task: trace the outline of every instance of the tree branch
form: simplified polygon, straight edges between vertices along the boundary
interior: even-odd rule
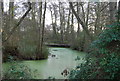
[[[12,35],[16,29],[22,22],[27,15],[31,9],[32,9],[31,4],[32,3],[28,2],[28,6],[29,4],[28,9],[25,13],[21,18],[18,23],[14,26],[12,30],[9,34],[9,35],[3,42],[3,43],[7,41]]]
[[[109,7],[107,6],[111,3],[109,3],[103,7],[100,11],[101,12],[107,7]]]
[[[71,8],[73,13],[79,22],[82,26],[83,29],[89,37],[92,42],[93,38],[90,34],[86,26],[86,25],[80,18],[77,14],[75,10],[74,9],[72,2],[69,2],[70,6],[70,8]]]

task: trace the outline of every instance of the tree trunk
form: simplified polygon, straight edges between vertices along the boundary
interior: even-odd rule
[[[118,14],[117,21],[120,22],[120,0],[118,3]]]
[[[0,80],[2,80],[2,27],[3,23],[2,25],[3,22],[2,22],[3,12],[3,1],[1,1],[0,4],[0,12],[1,14],[2,13],[1,15],[0,13],[0,76]]]
[[[57,14],[56,5],[53,5],[54,14],[55,18],[55,23],[52,25],[54,26],[54,30],[53,30],[55,35],[54,36],[56,40],[57,38],[57,33],[56,28],[57,24],[56,20],[57,22]]]
[[[71,14],[72,17],[71,22],[71,44],[74,43],[75,36],[74,33],[74,16],[72,12],[72,16]]]
[[[87,27],[88,26],[88,22],[90,9],[89,10],[90,4],[88,1],[87,12],[86,19],[85,23]]]
[[[59,7],[60,19],[60,33],[61,43],[63,43],[63,16],[61,12],[61,2],[59,2]]]
[[[56,33],[56,16],[55,16],[55,23],[53,22],[53,14],[52,14],[52,10],[50,9],[51,12],[51,18],[52,18],[52,27],[53,27],[53,39],[56,39],[57,38],[57,33]],[[54,10],[54,13],[55,13],[55,10]],[[55,14],[56,15],[56,14]]]
[[[80,25],[78,20],[78,24],[77,33],[77,39],[79,37],[80,33]],[[80,8],[79,7],[79,2],[77,2],[77,14],[79,15]]]
[[[116,19],[115,18],[115,14],[117,10],[117,2],[110,2],[109,7],[110,16],[109,19],[110,17],[109,21],[110,19],[110,24],[114,23]]]
[[[100,20],[99,22],[100,18],[100,3],[97,3],[97,7],[95,11],[96,11],[96,16],[95,23],[95,27],[94,31],[96,36],[98,35],[98,32],[97,31],[99,27],[99,24]]]
[[[45,23],[45,19],[46,9],[46,5],[47,5],[45,1],[45,4],[43,16],[42,29],[41,42],[41,49],[40,54],[42,54],[42,50],[44,39],[44,33]]]
[[[83,30],[84,30],[91,41],[93,41],[93,38],[90,34],[86,25],[80,18],[74,9],[72,2],[69,2],[70,6],[70,8],[71,8],[73,13],[79,22],[82,26]]]
[[[69,37],[70,27],[70,20],[71,10],[69,9],[68,19],[67,22],[66,35],[66,40],[69,41]]]
[[[39,2],[39,7],[40,5],[38,13],[39,17],[38,16],[39,20],[39,23],[38,28],[39,26],[38,31],[38,46],[36,52],[37,52],[36,55],[36,59],[39,60],[41,53],[41,48],[42,50],[41,43],[41,34],[42,30],[41,32],[42,28],[42,2]]]

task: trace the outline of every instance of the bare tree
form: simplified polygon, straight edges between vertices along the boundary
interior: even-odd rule
[[[57,33],[56,29],[57,23],[57,5],[56,4],[52,4],[53,6],[54,13],[55,19],[55,21],[53,25],[54,27],[53,26],[54,30],[55,38],[57,38]]]
[[[57,5],[53,4],[49,6],[51,13],[52,22],[53,34],[53,38],[56,39],[57,37],[57,33],[56,28],[57,24],[56,20],[57,22],[57,13],[56,6]],[[53,18],[55,15],[55,23],[53,20],[54,18]],[[52,8],[53,6],[53,10]],[[53,11],[54,11],[54,12],[53,13]],[[53,14],[54,14],[54,15],[53,16]]]
[[[61,9],[62,4],[63,3],[59,2],[59,8],[60,20],[60,29],[61,39],[61,43],[63,43],[63,19],[62,8]]]
[[[8,37],[6,37],[6,38],[3,42],[3,43],[7,41],[9,39],[16,29],[17,28],[18,28],[21,23],[27,15],[31,9],[31,4],[32,3],[28,2],[28,6],[29,4],[28,9],[18,22],[12,29],[11,32],[10,32]],[[3,32],[4,34],[4,31]]]
[[[66,32],[66,36],[67,42],[69,40],[69,36],[70,28],[70,21],[71,9],[69,9],[69,10],[68,14],[69,12],[68,16],[67,25]]]
[[[89,37],[92,42],[93,38],[90,34],[86,25],[84,22],[85,21],[82,21],[80,17],[79,17],[74,9],[72,2],[69,2],[70,6],[70,8],[71,8],[73,13],[79,22],[82,26],[82,27],[86,33],[88,37]]]

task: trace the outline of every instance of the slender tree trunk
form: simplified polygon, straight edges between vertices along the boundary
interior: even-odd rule
[[[41,42],[41,53],[39,54],[42,54],[42,50],[44,39],[44,33],[45,23],[45,19],[46,9],[46,5],[47,5],[45,1],[45,4],[43,16],[42,29]]]
[[[14,25],[13,21],[14,15],[14,2],[9,2],[9,31],[11,27],[12,28]],[[15,43],[15,40],[12,35],[11,38],[12,40],[11,41],[13,47]],[[14,43],[13,41],[14,39]]]
[[[65,35],[65,23],[66,25],[65,18],[65,8],[62,8],[63,15],[62,16],[62,20],[63,24],[62,28],[63,32],[63,37],[62,35],[63,38],[63,42],[65,38],[64,33]]]
[[[42,2],[39,2],[39,7],[40,5],[38,13],[39,17],[39,23],[38,28],[39,26],[38,35],[38,45],[37,49],[36,58],[37,59],[39,60],[41,52],[42,47],[41,46],[41,35],[42,25],[42,21],[41,23],[42,19]],[[40,54],[39,55],[39,53],[40,53]]]
[[[1,3],[1,12],[3,16],[4,11],[3,0],[1,0],[0,5]]]
[[[3,1],[1,1],[0,4],[0,12],[1,14],[2,13],[1,15],[0,13],[0,76],[0,80],[2,80],[2,27],[3,23],[2,25],[3,22],[2,22],[3,12]]]
[[[54,29],[55,39],[57,39],[57,33],[56,28],[57,24],[56,20],[57,22],[57,12],[56,7],[57,6],[53,5],[54,13],[55,21],[54,25]]]
[[[84,9],[83,4],[81,4],[82,12],[83,18],[82,16],[83,19],[84,24],[85,22],[85,13]]]
[[[52,22],[53,34],[53,39],[57,40],[56,39],[57,37],[56,28],[56,15],[55,17],[55,22],[54,24],[53,17],[52,7],[50,5],[50,9]],[[55,13],[55,9],[54,10],[53,8],[54,12]],[[53,14],[55,15],[57,14],[55,14]],[[54,6],[53,5],[53,7],[54,7]]]
[[[118,14],[117,21],[120,22],[120,0],[118,3]]]
[[[96,14],[95,25],[95,29],[94,30],[96,36],[97,34],[97,29],[99,28],[99,24],[100,20],[99,22],[100,14],[100,3],[98,3],[97,6],[96,10]]]
[[[60,19],[60,33],[61,43],[63,43],[63,16],[61,12],[61,2],[59,2],[59,7]]]
[[[53,26],[53,17],[52,10],[50,8],[51,14],[52,24]]]
[[[78,24],[77,33],[77,39],[79,37],[80,33],[80,25],[78,20]],[[77,14],[79,15],[80,10],[79,6],[79,2],[77,2]]]
[[[110,24],[114,23],[115,21],[115,14],[117,10],[117,2],[110,2],[109,7],[110,16],[109,19],[110,17],[109,21],[110,19]]]
[[[74,33],[74,16],[72,12],[72,16],[71,14],[72,17],[71,22],[71,45],[73,43],[75,38]]]
[[[85,24],[87,25],[85,26],[88,26],[88,22],[90,9],[89,10],[90,5],[89,1],[88,3],[87,12]]]
[[[66,37],[67,41],[69,41],[69,37],[70,27],[70,18],[71,12],[69,8],[69,11],[67,23],[66,33]]]

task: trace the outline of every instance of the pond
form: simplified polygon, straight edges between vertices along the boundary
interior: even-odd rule
[[[48,79],[48,77],[55,77],[55,79],[64,79],[68,77],[63,77],[65,76],[61,75],[61,71],[62,73],[64,69],[66,69],[70,70],[74,68],[76,68],[74,67],[80,63],[84,62],[85,53],[74,50],[71,50],[70,48],[50,47],[49,50],[51,55],[48,56],[48,59],[44,60],[39,60],[35,61],[31,60],[33,61],[22,61],[22,63],[28,66],[29,66],[29,68],[33,70],[36,69],[38,74],[37,73],[36,78],[33,79]],[[3,70],[5,70],[5,68],[10,64],[4,63],[3,66]],[[78,60],[74,60],[78,57],[80,57],[80,59]],[[52,57],[52,55],[55,55],[55,57]]]

